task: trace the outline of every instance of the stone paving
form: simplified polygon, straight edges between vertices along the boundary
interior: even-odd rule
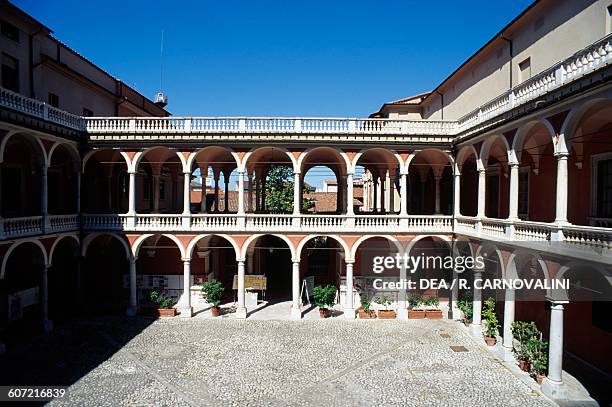
[[[37,382],[54,379],[54,383],[62,382],[62,375],[72,373],[69,400],[55,400],[50,405],[194,405],[277,406],[363,405],[534,406],[550,406],[554,404],[528,387],[491,355],[483,346],[472,339],[461,324],[448,320],[371,321],[337,318],[326,320],[282,321],[236,320],[231,318],[182,320],[178,318],[153,320],[142,318],[118,318],[100,319],[65,327],[41,341],[14,360],[15,366],[6,368],[29,371],[30,379]],[[449,345],[463,345],[468,351],[455,353]],[[79,362],[90,367],[74,375]]]

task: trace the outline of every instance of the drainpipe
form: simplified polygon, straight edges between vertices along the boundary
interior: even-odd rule
[[[441,120],[444,120],[444,97],[443,93],[440,92],[436,90],[435,92],[439,95],[440,95],[441,101]]]
[[[509,43],[509,53],[510,51],[509,61],[510,65],[509,66],[509,89],[512,89],[513,85],[513,74],[512,76],[513,68],[512,64],[513,60],[513,41],[510,39],[506,37],[502,33],[500,36],[501,39]]]

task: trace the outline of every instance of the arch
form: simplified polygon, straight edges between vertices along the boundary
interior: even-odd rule
[[[483,167],[486,168],[488,164],[488,160],[493,148],[497,142],[501,142],[502,146],[505,150],[505,156],[506,160],[511,161],[510,147],[507,140],[503,135],[495,134],[485,139],[481,148],[480,161]]]
[[[349,171],[354,174],[360,159],[365,156],[374,154],[375,156],[378,155],[384,157],[387,161],[387,166],[391,166],[392,162],[396,162],[399,168],[401,175],[407,172],[408,164],[404,165],[403,159],[401,157],[395,150],[386,148],[378,147],[374,147],[361,150],[354,156]]]
[[[393,245],[397,248],[400,253],[404,253],[404,248],[400,241],[393,236],[380,234],[382,235],[366,235],[362,236],[354,242],[351,248],[350,255],[350,260],[354,261],[357,251],[362,243],[370,239],[375,238],[383,238],[393,243]]]
[[[462,173],[462,169],[465,162],[471,156],[473,156],[476,163],[478,169],[482,168],[482,164],[479,157],[474,145],[466,145],[461,148],[457,154],[455,161],[456,168],[459,174]]]
[[[132,254],[128,242],[116,233],[110,232],[102,232],[98,233],[93,233],[89,234],[83,239],[82,246],[82,256],[86,257],[88,247],[92,241],[101,236],[109,236],[114,238],[118,240],[125,250],[126,258],[131,258]]]
[[[589,100],[578,107],[572,109],[566,117],[559,133],[559,136],[555,145],[555,154],[564,153],[568,153],[572,147],[572,138],[576,132],[579,126],[583,121],[584,116],[594,107],[598,105],[603,105],[612,103],[612,98],[601,97]]]
[[[4,162],[4,155],[6,147],[10,139],[16,136],[21,136],[28,140],[32,145],[37,153],[40,165],[45,165],[49,162],[47,154],[43,144],[39,137],[34,136],[26,133],[16,132],[8,132],[0,141],[0,163]]]
[[[96,149],[88,151],[83,157],[81,165],[81,171],[84,173],[88,162],[90,158],[99,153],[103,151],[117,151],[110,148],[104,148],[102,149]],[[128,172],[133,171],[131,164],[131,161],[128,154],[123,151],[119,151],[119,153],[123,158]]]
[[[138,237],[132,244],[131,252],[135,259],[138,257],[139,250],[143,242],[150,237],[160,235],[158,236],[163,236],[173,241],[177,246],[181,255],[182,260],[183,259],[187,258],[185,254],[185,250],[181,242],[176,236],[172,234],[154,233],[144,234]]]
[[[203,234],[195,236],[188,244],[186,249],[185,254],[187,258],[191,258],[193,253],[193,249],[199,241],[205,238],[215,236],[220,237],[226,240],[231,244],[234,249],[236,258],[238,260],[241,254],[241,250],[239,246],[236,242],[230,235],[224,234],[218,234],[213,233],[209,234]]]
[[[273,146],[275,147],[264,147],[254,148],[245,154],[242,161],[238,167],[238,172],[246,172],[249,170],[248,166],[252,163],[252,159],[256,161],[259,155],[264,155],[266,151],[271,152],[277,150],[283,153],[287,156],[289,163],[291,163],[294,173],[299,172],[299,168],[296,160],[289,150],[283,147]],[[283,162],[279,161],[278,164],[283,164]]]
[[[550,274],[547,266],[545,262],[539,254],[539,253],[527,250],[521,249],[516,249],[510,256],[505,270],[504,279],[519,279],[519,271],[517,270],[517,266],[521,258],[531,257],[535,258],[543,273],[546,281],[550,281]]]
[[[406,167],[407,171],[408,171],[411,164],[414,159],[418,157],[423,157],[424,153],[431,152],[435,154],[439,154],[443,155],[451,166],[455,163],[455,161],[450,153],[446,151],[434,148],[427,148],[421,150],[415,151],[415,153],[410,155],[406,163]],[[432,164],[434,163],[429,162]]]
[[[143,157],[152,152],[158,150],[165,150],[166,154],[162,156],[165,158],[164,161],[168,161],[172,156],[177,156],[182,167],[183,173],[190,172],[190,170],[187,166],[184,156],[174,149],[169,148],[165,146],[154,146],[146,149],[142,151],[137,152],[134,156],[132,160],[132,165],[130,168],[128,165],[128,169],[134,171],[132,172],[137,172],[139,164]]]
[[[80,167],[79,163],[80,159],[80,155],[78,150],[75,145],[65,142],[56,142],[51,148],[48,154],[47,166],[50,167],[52,163],[53,157],[54,152],[59,148],[65,148],[74,161],[75,167],[76,172]]]
[[[522,154],[524,149],[524,145],[532,131],[538,126],[542,126],[547,130],[550,137],[550,141],[555,145],[555,132],[552,126],[549,121],[544,119],[531,121],[525,124],[518,129],[512,144],[511,149],[517,162],[521,162]]]
[[[505,274],[505,266],[501,252],[501,250],[495,245],[489,242],[483,242],[477,249],[475,257],[481,256],[486,257],[486,253],[490,250],[497,255],[497,259],[500,265],[502,278]]]
[[[343,163],[344,167],[340,164],[340,169],[344,169],[344,173],[349,173],[352,167],[351,162],[347,155],[343,151],[338,148],[331,146],[320,146],[318,147],[310,148],[303,152],[299,157],[296,164],[298,169],[299,169],[300,173],[304,173],[304,165],[313,153],[314,154],[322,150],[324,155],[327,152],[331,153],[337,159],[339,164]],[[329,165],[316,163],[314,164],[317,165],[327,166]]]
[[[57,238],[52,245],[49,251],[49,264],[53,264],[53,255],[55,250],[57,246],[60,242],[66,239],[73,239],[77,244],[81,244],[78,236],[73,234],[67,234],[65,235],[61,235],[57,237]]]
[[[237,261],[245,261],[248,249],[251,244],[259,238],[266,235],[274,236],[284,241],[288,246],[290,250],[292,261],[296,262],[300,260],[299,257],[296,257],[296,252],[294,247],[290,239],[286,235],[269,233],[264,233],[262,234],[254,234],[250,236],[245,241],[242,245],[242,248],[240,252],[240,258],[237,259]]]
[[[222,146],[207,146],[191,153],[188,158],[186,162],[186,166],[189,171],[193,168],[193,164],[198,161],[196,159],[198,155],[202,154],[206,155],[210,152],[214,157],[219,156],[213,152],[217,151],[222,154],[227,153],[233,157],[235,163],[237,168],[240,168],[240,158],[238,154],[232,149],[228,147]]]
[[[355,260],[349,256],[351,256],[351,252],[348,246],[344,240],[340,236],[336,235],[328,234],[312,234],[303,238],[298,245],[296,251],[297,255],[301,257],[302,250],[307,243],[312,239],[318,237],[325,237],[330,238],[334,240],[341,245],[344,251],[345,260],[350,261]]]
[[[38,247],[41,251],[43,258],[44,264],[48,266],[49,262],[47,252],[44,246],[39,240],[35,239],[25,239],[16,242],[12,245],[9,248],[5,254],[2,260],[1,268],[0,273],[0,279],[4,278],[6,270],[6,266],[11,253],[19,246],[27,243],[31,243]]]
[[[410,254],[411,251],[418,242],[423,239],[427,238],[431,238],[435,240],[439,240],[445,242],[450,250],[448,251],[452,250],[452,238],[449,237],[445,235],[421,235],[411,239],[406,248],[405,253]]]

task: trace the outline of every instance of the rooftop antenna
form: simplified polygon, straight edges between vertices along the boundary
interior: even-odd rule
[[[168,104],[168,100],[167,96],[163,92],[163,42],[164,32],[162,29],[161,34],[160,57],[160,87],[158,92],[155,96],[155,104],[162,108],[163,108]]]

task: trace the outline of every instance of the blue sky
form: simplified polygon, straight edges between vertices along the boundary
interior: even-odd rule
[[[17,0],[13,2],[54,30],[57,37],[112,74],[152,98],[159,87],[159,50],[161,29],[165,31],[164,88],[170,99],[169,110],[176,115],[231,116],[241,115],[264,116],[316,116],[363,117],[378,109],[383,102],[430,90],[532,2],[527,0],[426,2],[422,1],[281,1],[135,1],[94,1]]]

